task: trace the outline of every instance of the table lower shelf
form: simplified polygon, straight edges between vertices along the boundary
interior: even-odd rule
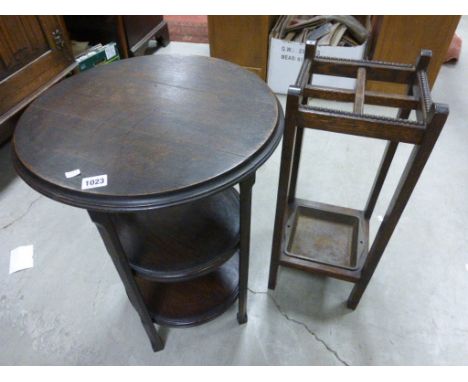
[[[288,217],[286,225],[283,250],[280,260],[280,264],[345,280],[355,282],[360,279],[360,272],[368,252],[368,220],[364,218],[363,211],[340,207],[297,199],[288,206]]]
[[[239,256],[237,253],[224,264],[210,273],[192,280],[179,282],[163,283],[148,280],[136,276],[136,280],[148,310],[154,322],[159,325],[175,327],[187,327],[202,324],[220,315],[228,309],[238,297],[239,291]]]

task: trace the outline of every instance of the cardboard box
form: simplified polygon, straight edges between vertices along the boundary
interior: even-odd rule
[[[275,93],[286,94],[289,86],[294,84],[297,78],[303,60],[305,48],[305,43],[296,42],[283,40],[275,38],[270,38],[270,43],[267,81],[269,86]],[[319,45],[317,48],[317,55],[339,58],[356,59],[362,59],[365,53],[366,43],[353,47],[331,46]],[[322,75],[314,75],[312,81],[312,85],[349,89],[355,89],[355,79],[341,77]]]

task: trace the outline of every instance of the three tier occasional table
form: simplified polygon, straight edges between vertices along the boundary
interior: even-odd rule
[[[164,344],[154,324],[179,327],[201,324],[221,314],[238,299],[238,323],[247,322],[246,306],[250,236],[251,194],[257,168],[271,155],[282,136],[283,120],[282,110],[275,96],[257,76],[233,64],[221,60],[197,56],[177,56],[158,54],[124,60],[96,68],[70,78],[51,88],[29,106],[18,123],[13,139],[13,157],[17,172],[33,188],[56,201],[87,209],[100,234],[124,285],[129,299],[139,315],[154,351],[162,350]],[[79,169],[79,175],[66,177],[64,173]],[[238,184],[240,192],[233,187]]]

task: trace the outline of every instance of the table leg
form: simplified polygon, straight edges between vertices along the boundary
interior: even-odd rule
[[[255,173],[244,180],[240,182],[240,245],[239,268],[239,308],[237,317],[239,324],[243,324],[247,322],[247,293],[248,283],[249,263],[250,241],[251,217],[251,204],[252,188],[255,181]]]
[[[115,266],[124,285],[128,297],[130,301],[139,314],[142,323],[151,343],[152,347],[155,352],[163,349],[164,345],[155,327],[147,309],[132,273],[132,271],[128,263],[127,257],[116,232],[110,214],[88,210],[91,219],[96,225],[102,238],[108,252]]]

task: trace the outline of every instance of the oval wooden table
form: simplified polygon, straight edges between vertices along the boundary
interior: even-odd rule
[[[29,106],[18,123],[13,140],[13,157],[17,172],[34,189],[57,201],[86,209],[98,228],[105,245],[124,284],[128,297],[139,314],[154,351],[162,349],[163,343],[154,325],[187,326],[203,323],[221,314],[239,297],[238,322],[247,322],[246,306],[250,234],[251,192],[257,168],[272,154],[282,136],[283,114],[277,99],[262,80],[238,66],[221,60],[196,56],[174,56],[161,54],[129,59],[98,67],[63,81],[46,92]],[[78,168],[81,174],[67,179],[64,173]],[[234,188],[239,183],[240,195]]]

